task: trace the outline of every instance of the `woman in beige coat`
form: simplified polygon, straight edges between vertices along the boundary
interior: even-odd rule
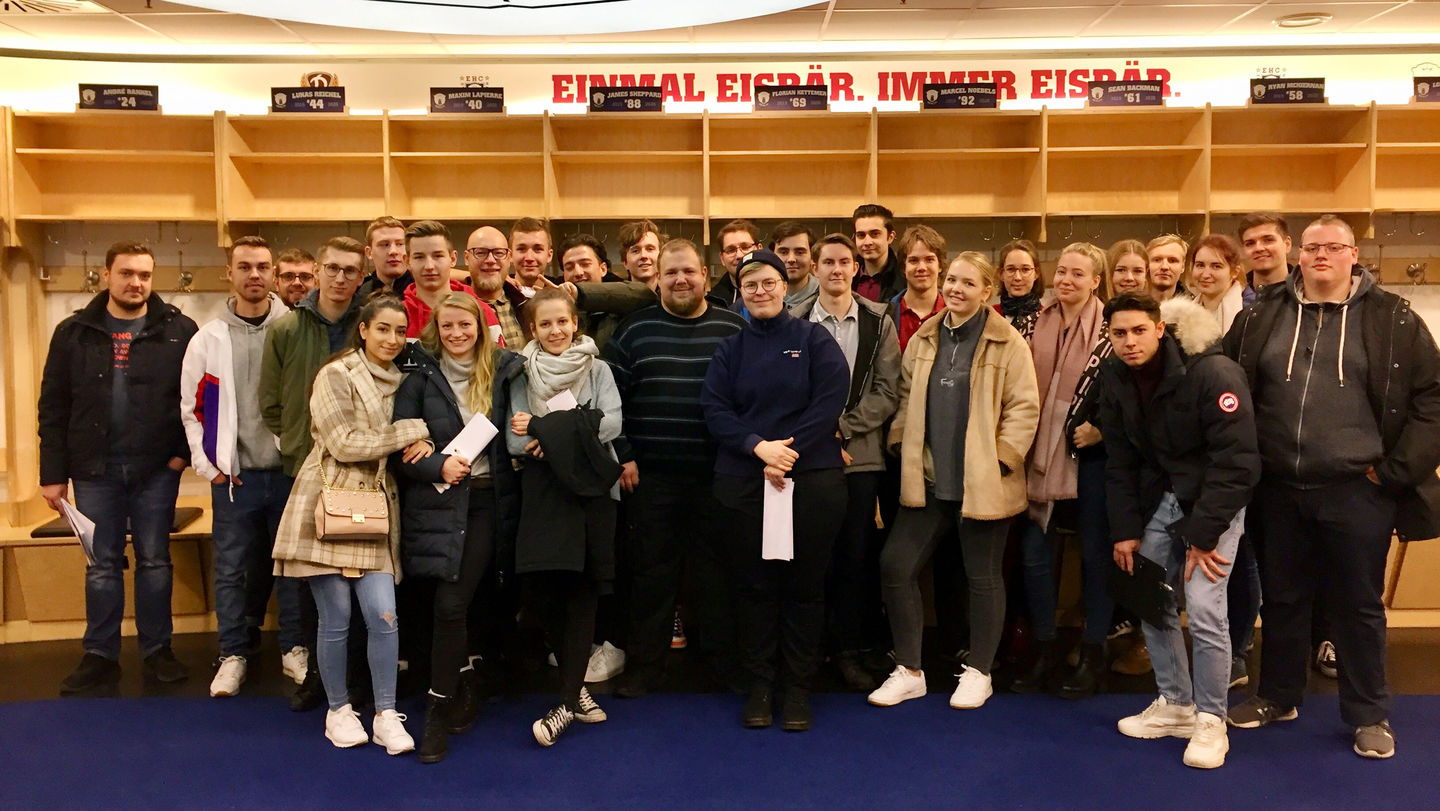
[[[889,434],[889,446],[900,450],[902,507],[881,556],[882,591],[892,631],[897,667],[868,700],[872,705],[887,706],[926,695],[925,677],[920,669],[923,616],[917,575],[941,543],[958,543],[968,578],[971,652],[949,704],[956,709],[978,708],[992,693],[990,672],[1004,623],[1005,597],[1001,566],[1010,520],[1026,508],[1025,459],[1038,425],[1039,401],[1034,367],[1027,343],[1005,318],[985,305],[999,285],[992,264],[979,252],[963,252],[951,263],[942,280],[945,315],[925,322],[910,341],[903,357],[899,407]]]
[[[394,397],[402,376],[393,361],[405,345],[407,318],[402,304],[392,296],[381,294],[362,307],[352,345],[317,371],[310,399],[313,447],[297,474],[278,532],[274,553],[276,575],[307,578],[319,614],[318,665],[329,703],[325,736],[338,747],[354,747],[370,740],[348,700],[346,680],[348,635],[352,592],[359,601],[369,634],[368,649],[376,710],[373,741],[396,755],[415,748],[395,707],[398,649],[394,585],[398,577],[399,515],[394,478],[386,469],[387,456],[400,450],[408,462],[429,456],[428,430],[423,419],[392,420]],[[337,489],[381,489],[390,505],[387,542],[321,540],[316,537],[315,510],[324,482]]]

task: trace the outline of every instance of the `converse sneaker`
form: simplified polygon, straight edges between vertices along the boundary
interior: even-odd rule
[[[1169,736],[1189,739],[1195,731],[1196,712],[1193,705],[1177,705],[1169,702],[1161,695],[1141,713],[1123,718],[1118,722],[1117,727],[1121,733],[1132,738],[1153,739]]]
[[[593,698],[586,688],[582,686],[579,695],[579,711],[573,713],[576,720],[586,724],[603,722],[609,717]]]
[[[1318,673],[1327,678],[1338,679],[1338,667],[1336,650],[1334,644],[1329,641],[1322,641],[1316,651],[1314,666]]]
[[[981,707],[993,693],[991,677],[972,667],[964,666],[959,675],[959,680],[956,688],[951,697],[949,704],[953,709],[975,709]]]
[[[585,683],[594,683],[606,681],[615,677],[624,672],[625,664],[625,654],[623,650],[617,648],[607,641],[593,651],[588,663],[585,678]]]
[[[913,672],[906,667],[897,665],[881,686],[869,694],[867,703],[877,706],[892,706],[909,699],[920,698],[926,695],[927,690],[923,671]]]
[[[1275,721],[1290,721],[1298,718],[1298,709],[1292,706],[1285,707],[1257,695],[1244,702],[1229,709],[1227,716],[1228,723],[1237,728],[1257,728]]]
[[[345,748],[360,746],[370,740],[359,719],[359,715],[349,703],[339,708],[327,711],[325,728],[326,736],[336,747]]]
[[[403,723],[408,717],[392,709],[387,709],[375,715],[373,723],[374,734],[372,739],[375,744],[383,746],[389,755],[397,755],[412,751],[415,747],[414,740],[406,730]]]
[[[209,692],[211,697],[227,697],[236,695],[246,676],[247,662],[244,657],[236,655],[223,657],[220,661],[219,667],[210,685]]]
[[[1395,739],[1388,721],[1382,721],[1377,724],[1356,727],[1354,734],[1354,743],[1353,748],[1356,753],[1363,757],[1375,759],[1388,759],[1394,755]]]
[[[1211,713],[1197,712],[1195,716],[1193,733],[1183,755],[1184,765],[1202,769],[1212,769],[1223,766],[1229,747],[1225,721],[1219,716]]]
[[[282,673],[298,685],[303,683],[308,672],[309,650],[302,646],[296,646],[281,656]]]
[[[568,728],[574,717],[572,711],[562,703],[549,711],[546,716],[536,721],[532,726],[532,733],[539,744],[545,747],[550,747]]]
[[[688,645],[688,640],[685,631],[684,626],[677,609],[673,619],[672,630],[672,637],[670,646],[672,650],[684,650]]]

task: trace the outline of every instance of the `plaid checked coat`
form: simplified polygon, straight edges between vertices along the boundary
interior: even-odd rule
[[[379,376],[360,352],[353,352],[323,366],[315,378],[310,399],[313,446],[297,474],[277,534],[274,552],[277,575],[304,577],[347,570],[392,572],[398,580],[399,511],[396,482],[386,468],[389,454],[429,435],[426,425],[420,418],[392,422],[394,396],[401,374],[394,366]],[[387,545],[359,542],[322,542],[315,538],[314,509],[322,490],[321,463],[333,488],[375,488],[378,479],[389,500],[390,540]]]

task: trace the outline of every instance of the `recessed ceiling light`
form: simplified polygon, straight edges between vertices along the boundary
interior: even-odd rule
[[[1310,12],[1306,13],[1297,13],[1281,16],[1272,21],[1278,28],[1290,29],[1312,27],[1326,23],[1334,19],[1332,14],[1319,12]]]

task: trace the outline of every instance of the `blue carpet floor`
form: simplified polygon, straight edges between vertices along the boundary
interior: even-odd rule
[[[1366,761],[1353,754],[1333,697],[1313,697],[1295,722],[1258,730],[1232,730],[1228,765],[1207,773],[1182,766],[1183,740],[1131,741],[1115,731],[1114,720],[1145,705],[1146,697],[1116,694],[1076,703],[1045,697],[996,696],[981,711],[951,711],[943,694],[885,709],[868,707],[859,695],[820,695],[814,699],[815,727],[810,733],[744,730],[738,724],[739,699],[726,695],[659,694],[633,702],[599,696],[611,719],[600,725],[575,725],[552,749],[542,749],[532,739],[529,724],[545,710],[545,698],[534,696],[489,707],[472,733],[452,740],[451,756],[440,765],[422,766],[414,756],[389,757],[376,745],[337,751],[324,739],[322,713],[292,714],[276,698],[60,700],[0,705],[0,805],[6,808],[485,808],[988,808],[1435,808],[1440,786],[1440,696],[1400,696],[1394,709],[1399,754],[1389,761]],[[419,737],[420,708],[409,705],[411,733]]]

